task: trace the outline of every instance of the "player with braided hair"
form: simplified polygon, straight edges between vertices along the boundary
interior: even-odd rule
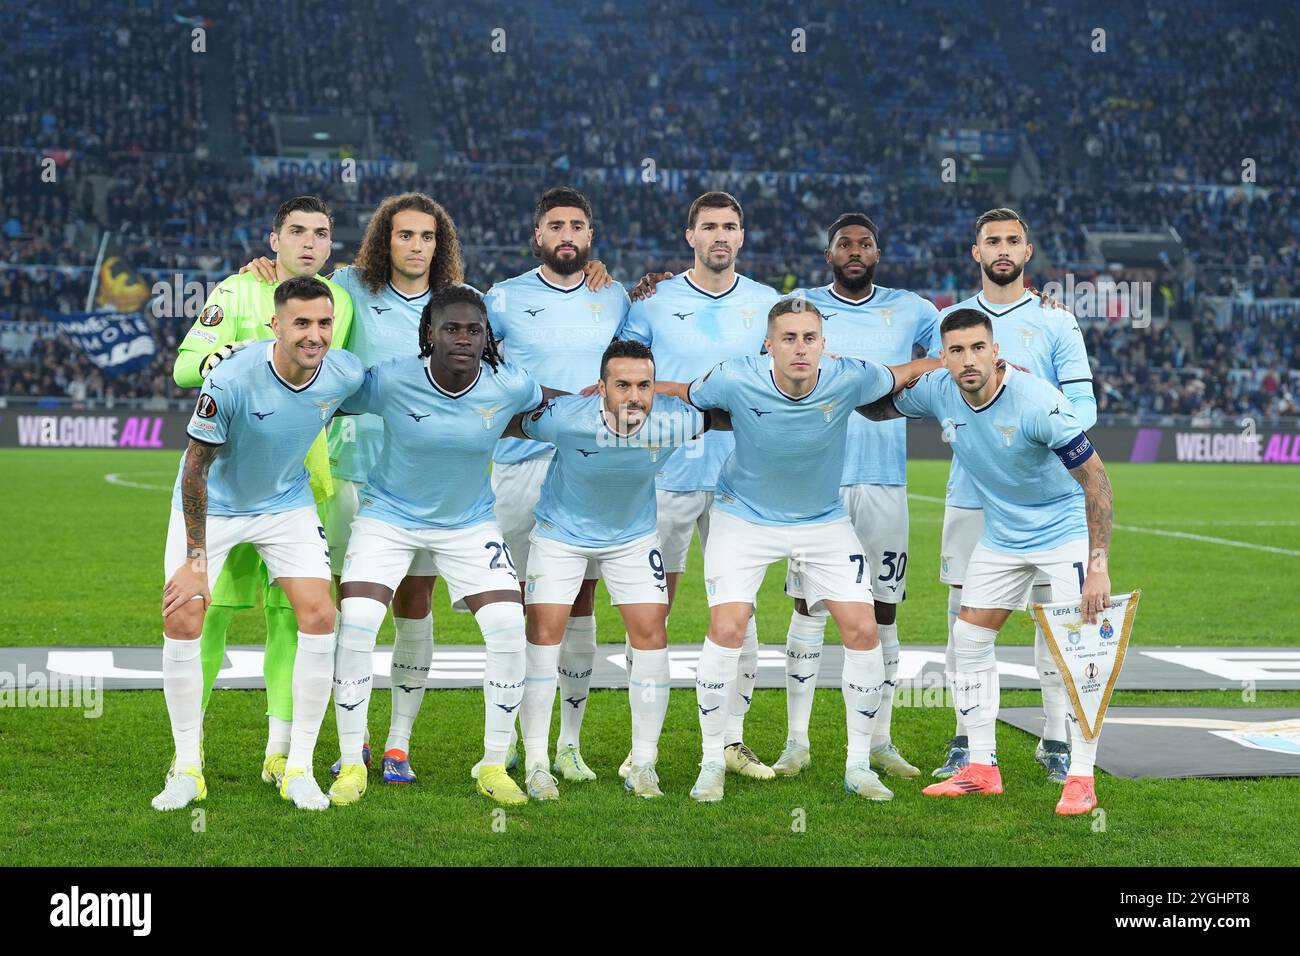
[[[500,803],[517,804],[528,799],[508,775],[505,767],[515,715],[522,699],[525,668],[524,616],[518,577],[495,516],[489,473],[495,445],[512,417],[562,393],[543,389],[529,373],[503,361],[495,345],[482,296],[465,286],[452,286],[432,292],[420,316],[420,354],[386,361],[368,370],[365,384],[343,408],[344,414],[374,414],[383,420],[382,451],[360,494],[360,508],[352,526],[340,589],[342,624],[338,640],[334,690],[342,766],[329,795],[335,804],[354,804],[365,792],[367,780],[362,755],[375,639],[396,589],[417,558],[446,581],[453,604],[474,613],[486,642],[484,754],[477,780],[480,792]]]

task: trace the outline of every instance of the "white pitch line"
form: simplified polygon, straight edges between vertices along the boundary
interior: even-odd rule
[[[168,491],[172,490],[172,486],[162,486],[151,484],[133,482],[122,478],[120,474],[116,473],[110,473],[105,475],[105,479],[108,483],[120,486],[128,487],[146,490],[159,490]]]
[[[1287,556],[1300,557],[1300,551],[1268,546],[1222,538],[1161,529],[1115,524],[1114,528],[1119,530],[1190,540],[1200,542],[1254,550]]]
[[[1115,529],[1131,532],[1183,539],[1232,547],[1247,549],[1293,557],[1300,557],[1300,551],[1263,545],[1223,538],[1157,528],[1115,524]],[[909,493],[908,498],[930,503],[945,504],[944,499],[919,494]]]

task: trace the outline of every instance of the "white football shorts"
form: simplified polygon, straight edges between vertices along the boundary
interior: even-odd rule
[[[707,598],[710,606],[736,602],[753,604],[768,567],[776,561],[789,560],[786,587],[788,596],[805,599],[811,613],[821,613],[825,601],[873,603],[871,580],[863,547],[847,517],[817,523],[790,525],[762,525],[749,522],[715,508],[710,512],[710,531],[704,558]]]
[[[702,547],[706,545],[709,531],[709,515],[715,494],[710,491],[677,492],[656,490],[657,528],[661,543],[665,567],[669,573],[680,573],[685,571],[692,537],[698,527]]]
[[[657,532],[626,543],[602,548],[587,548],[540,536],[533,530],[531,545],[531,569],[526,576],[525,599],[528,604],[572,604],[584,579],[590,576],[590,569],[595,565],[609,592],[612,604],[668,604],[665,565]]]
[[[487,522],[460,529],[404,529],[373,518],[359,517],[353,521],[351,536],[343,566],[342,583],[357,582],[377,583],[394,590],[404,577],[411,573],[418,556],[428,575],[440,576],[447,584],[453,606],[462,610],[464,596],[493,591],[517,591],[519,585],[510,550],[496,522]]]
[[[330,565],[325,534],[316,507],[312,505],[276,514],[226,517],[209,515],[206,522],[207,569],[210,590],[216,581],[231,549],[242,542],[252,544],[267,567],[268,578],[272,581],[282,577],[330,578]],[[164,580],[168,580],[187,560],[187,545],[184,514],[174,508],[170,514],[165,549]]]
[[[909,519],[906,486],[860,484],[841,487],[840,495],[864,551],[871,574],[872,590],[877,601],[896,604],[901,603],[906,593],[906,570],[908,558]]]
[[[966,571],[961,604],[971,608],[996,608],[1014,611],[1027,608],[1034,584],[1049,583],[1052,589],[1051,602],[1070,600],[1080,597],[1086,573],[1089,549],[1087,537],[1071,541],[1050,550],[1030,553],[1014,553],[995,551],[982,544],[977,544],[972,553]]]

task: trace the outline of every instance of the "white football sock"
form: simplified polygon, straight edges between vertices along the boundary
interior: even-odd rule
[[[292,721],[268,715],[268,737],[265,752],[266,757],[275,754],[287,754],[290,744],[292,725]]]
[[[949,587],[948,600],[948,637],[945,652],[945,680],[948,690],[952,690],[952,675],[958,670],[955,657],[955,647],[953,633],[954,626],[958,620],[961,606],[962,590],[958,588]],[[956,724],[955,735],[960,737],[967,735],[965,722],[961,714],[955,710],[956,718]]]
[[[723,648],[706,636],[697,667],[696,693],[703,748],[703,763],[724,764],[725,730],[729,685],[736,680],[740,648]]]
[[[561,643],[557,665],[559,694],[561,702],[561,717],[557,747],[578,746],[580,742],[580,733],[587,702],[596,648],[596,622],[594,616],[568,618]]]
[[[632,763],[636,766],[657,763],[658,745],[668,706],[670,687],[668,651],[663,648],[652,650],[632,649],[632,667],[629,686],[629,696],[632,726]]]
[[[329,701],[334,668],[336,641],[334,633],[314,635],[299,631],[292,681],[293,715],[289,753],[286,768],[304,769],[311,775],[313,753]]]
[[[1045,721],[1042,740],[1067,741],[1066,715],[1069,709],[1068,695],[1056,662],[1048,648],[1041,629],[1035,620],[1034,659],[1041,686]],[[1051,585],[1035,585],[1033,589],[1033,601],[1037,603],[1050,603],[1052,599]]]
[[[1000,700],[1000,682],[994,652],[996,631],[959,620],[954,627],[955,656],[958,670],[953,676],[955,707],[964,721],[969,742],[971,763],[996,766],[996,723]]]
[[[528,771],[540,766],[544,769],[549,768],[549,733],[553,706],[556,694],[557,662],[561,652],[561,645],[542,645],[527,643],[526,648],[526,675],[522,701],[519,711],[519,722],[525,749],[525,766]]]
[[[885,674],[882,648],[878,645],[870,650],[855,650],[845,647],[842,677],[842,689],[845,703],[848,734],[847,767],[869,761],[874,728],[881,703],[881,695]]]
[[[786,672],[788,737],[805,747],[809,746],[808,728],[821,661],[826,621],[825,616],[807,616],[794,611],[792,615],[787,637],[785,666]]]
[[[203,675],[200,654],[200,640],[178,640],[163,635],[162,664],[165,701],[170,720],[176,755],[176,770],[201,769],[201,744]]]
[[[475,615],[486,645],[485,673],[485,723],[483,763],[487,765],[504,764],[516,718],[516,713],[522,701],[526,666],[526,644],[523,605],[512,602],[496,602],[482,606]]]
[[[1075,716],[1071,715],[1068,721],[1071,741],[1071,749],[1069,766],[1067,772],[1069,776],[1090,777],[1094,775],[1096,755],[1099,741],[1095,740],[1090,742],[1085,739]]]
[[[390,672],[392,690],[391,721],[385,750],[409,751],[410,737],[424,697],[434,649],[432,613],[420,619],[394,617],[395,635]]]
[[[340,601],[340,624],[335,659],[334,696],[341,760],[346,765],[361,764],[363,744],[367,736],[368,707],[373,685],[373,653],[377,635],[387,611],[386,604],[370,598],[350,597]]]
[[[732,684],[729,694],[728,713],[724,737],[727,744],[743,742],[743,738],[745,718],[751,705],[756,678],[759,645],[755,618],[750,616],[738,660],[737,680]]]
[[[882,747],[889,744],[891,739],[892,709],[896,688],[901,650],[898,635],[897,623],[889,625],[878,624],[877,628],[883,659],[884,675],[881,693],[880,708],[875,722],[872,743],[872,747]]]

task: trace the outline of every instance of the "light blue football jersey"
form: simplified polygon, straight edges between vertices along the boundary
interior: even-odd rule
[[[848,423],[856,408],[888,395],[896,386],[892,372],[882,365],[857,359],[822,357],[814,390],[799,399],[790,398],[776,386],[769,356],[734,359],[721,363],[689,386],[690,402],[700,409],[721,408],[730,412],[736,447],[723,465],[717,484],[716,507],[749,522],[774,525],[827,521],[846,515],[839,493],[845,455]]]
[[[649,346],[654,354],[656,379],[690,383],[722,360],[760,354],[766,334],[767,314],[780,295],[768,285],[738,275],[730,290],[715,295],[702,290],[683,273],[656,285],[655,296],[633,303],[618,337],[638,341]],[[734,448],[734,437],[727,431],[708,432],[703,436],[700,456],[676,455],[669,459],[656,481],[658,489],[675,492],[714,491],[722,465]]]
[[[1093,377],[1082,335],[1075,317],[1064,309],[1042,309],[1038,297],[1027,291],[1015,304],[996,306],[987,303],[981,292],[942,311],[940,319],[956,309],[970,308],[985,312],[992,320],[994,340],[999,345],[999,356],[1008,362],[1030,369],[1035,375],[1061,391],[1074,384],[1085,383],[1090,390]],[[964,467],[954,454],[947,489],[947,505],[966,508],[980,508],[980,500],[972,484],[964,473]],[[1095,421],[1094,411],[1085,428]]]
[[[523,420],[523,429],[530,437],[555,444],[556,454],[548,468],[534,514],[538,535],[582,547],[605,547],[629,542],[656,531],[655,476],[666,460],[687,453],[679,450],[690,443],[689,451],[698,450],[696,439],[703,432],[705,419],[701,411],[670,396],[657,396],[648,419],[632,436],[620,436],[609,428],[602,414],[602,398],[598,396],[561,396]]]
[[[368,370],[363,387],[344,406],[344,412],[377,414],[385,424],[379,457],[362,490],[358,514],[407,529],[449,529],[471,527],[494,519],[494,499],[490,484],[490,461],[500,435],[514,415],[537,407],[542,401],[541,387],[527,372],[505,362],[495,372],[484,362],[473,385],[458,394],[448,393],[433,380],[427,360],[414,356],[388,361]]]
[[[562,391],[576,393],[599,380],[601,358],[627,314],[629,299],[624,289],[616,283],[598,292],[591,291],[580,274],[579,283],[568,290],[554,285],[542,276],[539,268],[495,284],[485,297],[494,334],[508,360],[531,374],[542,385]],[[552,446],[519,439],[501,439],[493,459],[500,464],[513,464],[551,454]]]
[[[805,297],[823,314],[827,353],[866,360],[889,366],[911,362],[915,345],[919,345],[931,356],[938,356],[941,345],[938,329],[938,310],[931,302],[909,291],[873,286],[872,293],[860,300],[846,299],[835,292],[832,284],[817,288],[796,290],[791,297]],[[841,485],[906,485],[906,424],[901,418],[875,423],[860,415],[850,418],[847,449]]]
[[[220,446],[208,472],[208,515],[231,516],[276,514],[315,504],[304,461],[312,444],[344,400],[360,388],[366,373],[360,361],[348,351],[330,349],[313,377],[303,386],[292,386],[277,374],[271,362],[276,341],[253,343],[217,366],[205,381],[186,432],[197,441]],[[183,455],[172,499],[173,508],[181,510],[180,482],[185,459]]]
[[[1016,553],[1043,551],[1088,536],[1083,490],[1067,471],[1094,453],[1068,400],[1059,390],[1042,379],[1007,366],[1002,387],[989,403],[975,410],[967,402],[960,387],[943,368],[928,373],[893,399],[896,410],[910,417],[931,416],[944,425],[956,460],[960,460],[985,515],[982,543],[993,550]]]
[[[373,367],[392,359],[419,355],[420,347],[418,332],[421,315],[429,297],[429,290],[409,298],[387,281],[378,292],[371,292],[355,266],[343,266],[330,277],[348,292],[355,307],[348,349],[360,358],[364,366]],[[383,420],[377,416],[369,414],[338,419],[333,426],[339,433],[338,440],[331,445],[337,448],[337,457],[332,463],[334,476],[363,484],[378,460],[383,438]]]

